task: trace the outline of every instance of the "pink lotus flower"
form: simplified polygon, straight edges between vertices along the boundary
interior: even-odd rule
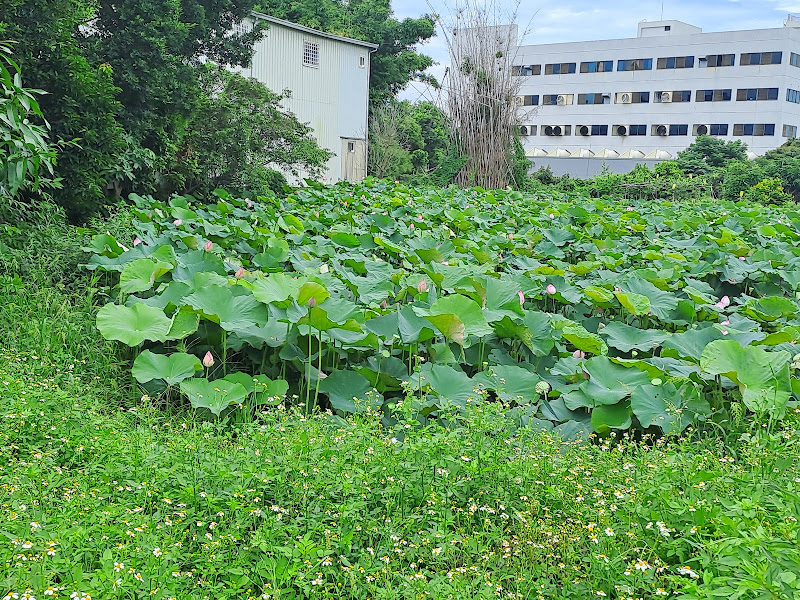
[[[723,329],[724,330],[721,330],[722,335],[728,335],[729,332],[728,331]]]
[[[387,301],[385,299],[381,302],[380,307],[382,309],[386,309],[387,305]]]
[[[522,291],[518,291],[518,295],[521,307],[523,304],[524,306],[525,298],[525,297]]]
[[[746,257],[742,256],[740,256],[739,259],[741,261],[745,261],[746,259]]]
[[[557,293],[556,287],[552,284],[548,284],[545,290],[545,292],[549,295],[553,295]]]
[[[581,359],[585,358],[585,354],[583,351],[577,350],[573,352],[572,356],[577,359]]]
[[[182,219],[175,219],[173,222],[173,223],[175,226],[179,226],[182,225]]]
[[[210,240],[206,242],[205,241],[204,248],[207,251],[211,251],[213,247],[213,243]]]
[[[731,303],[729,297],[725,294],[716,305],[722,309],[727,308]]]
[[[550,213],[549,216],[550,219],[554,219],[555,218],[555,214],[554,213]]]
[[[413,223],[411,223],[409,227],[411,230],[415,229],[415,227]]]
[[[209,368],[214,365],[214,359],[210,351],[207,351],[202,361],[203,366],[207,368]]]
[[[238,279],[242,279],[244,276],[244,270],[241,266],[235,273],[235,277]]]
[[[142,243],[142,241],[138,236],[134,238],[133,245],[134,247]]]
[[[726,320],[721,322],[721,325],[730,325],[730,321],[728,320]]]
[[[423,279],[417,284],[417,289],[419,293],[424,293],[428,291],[428,288],[427,283],[425,279]]]

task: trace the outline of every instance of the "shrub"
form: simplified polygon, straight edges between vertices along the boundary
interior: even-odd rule
[[[744,200],[764,204],[782,205],[793,201],[794,197],[786,192],[782,186],[782,181],[777,178],[767,178],[759,182],[746,191],[743,196]]]
[[[748,162],[736,160],[730,163],[725,168],[721,191],[723,199],[734,201],[741,199],[744,193],[764,178],[763,171],[755,164]]]

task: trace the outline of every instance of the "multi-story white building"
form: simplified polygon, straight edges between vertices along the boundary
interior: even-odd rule
[[[706,33],[699,28],[679,21],[640,22],[637,38],[519,46],[512,68],[520,83],[518,102],[523,146],[538,167],[549,163],[555,172],[583,176],[597,173],[605,163],[614,171],[628,171],[635,162],[655,162],[673,158],[702,134],[743,141],[752,155],[759,155],[798,135],[800,123],[800,20],[790,16],[782,28]]]
[[[251,67],[236,70],[246,76],[255,78],[275,92],[290,91],[290,96],[281,103],[302,122],[309,124],[320,146],[335,153],[326,166],[324,176],[327,182],[360,180],[366,176],[370,58],[378,45],[330,34],[256,12],[237,27],[250,29],[257,20],[266,21],[268,28],[263,38],[255,44]]]

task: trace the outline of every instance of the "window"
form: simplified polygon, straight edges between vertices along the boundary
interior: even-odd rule
[[[786,100],[790,102],[796,103],[800,103],[800,91],[789,89],[787,89],[787,96]]]
[[[364,68],[365,66],[366,61],[365,57],[361,56],[363,57],[359,57],[359,68]]]
[[[576,127],[576,133],[583,136],[608,136],[608,125],[581,125]]]
[[[783,137],[792,138],[796,138],[797,136],[798,127],[789,125],[783,125]]]
[[[618,104],[649,103],[649,92],[618,92],[615,101]]]
[[[539,104],[539,95],[521,95],[516,97],[516,106],[535,106]]]
[[[304,41],[303,52],[303,65],[309,67],[319,67],[320,62],[319,43],[316,42]]]
[[[684,136],[688,135],[688,125],[682,124],[684,125],[669,125],[669,136]]]
[[[800,67],[800,54],[799,54],[792,52],[790,55],[790,62],[791,66]]]
[[[630,125],[628,128],[628,136],[643,136],[647,135],[647,125]]]
[[[580,65],[580,73],[586,73],[609,72],[613,71],[613,60],[608,60],[606,61],[600,61],[582,62]]]
[[[728,124],[710,124],[709,131],[708,135],[715,136],[728,136]]]
[[[657,91],[654,95],[654,102],[659,103],[665,103],[669,102],[673,103],[680,102],[691,102],[691,91],[689,90],[677,91]]]
[[[690,68],[694,67],[694,56],[682,56],[678,57],[657,58],[657,69],[673,69]]]
[[[713,54],[699,59],[699,67],[712,67],[735,66],[735,54]]]
[[[549,94],[542,96],[542,105],[573,105],[573,94]]]
[[[664,31],[671,31],[671,26],[664,26]]]
[[[602,104],[610,104],[610,94],[605,93],[587,93],[585,94],[579,94],[577,104],[579,105]]]
[[[732,98],[732,89],[719,89],[717,90],[697,90],[696,95],[696,102],[705,102],[730,101]]]
[[[749,89],[737,89],[737,101],[749,101],[772,100],[778,100],[778,88],[751,88]]]
[[[238,36],[244,35],[250,33],[252,30],[252,26],[249,22],[241,21],[233,25],[233,33]]]
[[[757,53],[742,53],[740,57],[740,65],[744,66],[751,65],[760,65],[781,64],[782,60],[782,52],[761,52]]]
[[[645,58],[641,59],[618,60],[617,71],[629,71],[648,70],[652,70],[652,58]]]
[[[351,141],[347,143],[347,151],[351,153],[354,152],[355,152],[355,143]]]
[[[512,67],[512,76],[532,76],[541,74],[541,65],[516,65]]]
[[[545,64],[545,75],[558,74],[572,74],[576,72],[576,63],[563,63]]]
[[[735,124],[733,128],[733,136],[774,136],[775,126],[774,124]]]

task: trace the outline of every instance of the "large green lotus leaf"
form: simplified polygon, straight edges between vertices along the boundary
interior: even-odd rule
[[[265,304],[271,304],[282,305],[287,304],[290,298],[295,298],[301,286],[306,282],[306,278],[300,278],[290,273],[276,273],[264,278],[258,278],[253,282],[252,292],[254,297],[259,301]]]
[[[563,229],[557,229],[553,228],[551,229],[542,229],[541,232],[546,238],[556,246],[560,247],[575,239],[574,234],[567,230]]]
[[[645,315],[649,313],[651,308],[650,301],[646,296],[639,294],[628,292],[621,292],[617,291],[613,293],[622,306],[634,315]]]
[[[784,351],[768,352],[759,347],[743,347],[740,343],[733,340],[716,340],[707,345],[701,356],[700,365],[703,371],[713,374],[724,375],[738,384],[745,406],[750,410],[757,413],[767,412],[775,418],[780,418],[784,415],[787,402],[792,392],[789,369],[790,354]]]
[[[615,297],[613,292],[604,288],[594,285],[590,285],[583,289],[584,294],[590,299],[593,304],[603,306],[607,306],[612,305]]]
[[[248,395],[246,388],[241,384],[221,379],[210,381],[204,378],[194,378],[185,380],[180,383],[181,392],[187,396],[194,408],[208,408],[214,415],[219,416],[223,410],[232,404],[240,404],[244,402]]]
[[[220,324],[222,328],[228,331],[244,330],[268,322],[268,309],[242,288],[243,295],[234,296],[231,286],[213,285],[201,286],[188,296],[184,298],[184,302],[195,309],[201,311],[209,319]]]
[[[681,333],[674,334],[663,342],[662,346],[667,352],[662,351],[662,355],[667,356],[674,356],[693,359],[695,362],[699,362],[704,349],[707,345],[713,341],[722,339],[724,336],[719,329],[712,327],[707,327],[702,329],[691,329]]]
[[[473,383],[482,383],[488,389],[495,391],[499,399],[505,402],[513,402],[520,404],[538,402],[541,396],[535,389],[541,378],[523,367],[498,365],[492,367],[487,371],[482,371],[473,377]]]
[[[149,298],[141,299],[136,298],[133,302],[142,302],[151,306],[157,307],[163,310],[167,310],[171,307],[177,307],[183,305],[183,298],[192,292],[194,288],[190,285],[184,282],[176,281],[172,281],[165,286],[159,286],[160,293]],[[129,301],[126,305],[132,306],[130,299],[135,297],[129,297]]]
[[[153,353],[149,350],[145,350],[137,356],[133,365],[132,374],[141,384],[157,379],[161,379],[171,386],[195,375],[196,371],[202,370],[202,364],[195,355],[183,353],[174,353],[168,356]]]
[[[301,285],[296,294],[296,300],[299,305],[307,305],[313,297],[315,304],[319,304],[331,296],[330,295],[326,288],[317,282],[309,281]]]
[[[107,304],[98,311],[96,324],[98,329],[106,339],[120,341],[130,346],[137,346],[146,340],[157,341],[165,341],[172,322],[161,309],[140,303],[131,307],[122,306],[114,304]]]
[[[762,322],[772,322],[782,318],[792,318],[796,316],[798,312],[798,308],[796,303],[788,298],[781,296],[770,296],[762,298],[748,300],[743,308],[744,313]]]
[[[369,273],[364,277],[354,277],[349,280],[357,286],[357,292],[360,302],[367,304],[378,304],[385,300],[387,300],[394,294],[394,286],[389,275],[383,275],[376,273]]]
[[[707,400],[703,399],[695,384],[691,382],[687,382],[679,388],[673,383],[667,383],[659,386],[645,385],[635,389],[631,397],[631,407],[642,427],[647,428],[654,425],[660,427],[665,434],[678,433],[694,422],[697,416],[708,417],[711,413],[711,408]]]
[[[173,271],[172,276],[174,281],[183,281],[192,282],[196,274],[201,273],[214,273],[225,276],[226,272],[222,259],[212,252],[207,252],[203,250],[191,250],[186,253],[178,256],[178,264]]]
[[[144,244],[139,245],[116,256],[110,257],[98,254],[92,255],[89,259],[87,264],[83,266],[89,270],[94,270],[98,268],[105,271],[116,271],[121,272],[125,265],[134,260],[148,257],[147,251],[143,248]]]
[[[494,332],[486,320],[480,307],[474,300],[459,294],[451,294],[438,300],[427,310],[421,307],[414,307],[415,313],[427,319],[447,338],[463,346],[467,336],[483,337]]]
[[[156,279],[172,269],[172,265],[168,263],[155,261],[148,259],[137,259],[125,265],[120,275],[120,289],[126,293],[134,293],[149,290],[153,285]]]
[[[424,388],[426,384],[430,386],[431,392],[441,399],[453,404],[458,408],[464,408],[470,403],[476,402],[481,396],[475,391],[475,384],[464,372],[445,365],[437,365],[425,362],[421,367],[419,374],[410,375],[411,384]]]
[[[623,401],[616,404],[598,406],[593,409],[591,415],[591,423],[594,430],[598,433],[602,435],[609,433],[611,429],[629,429],[632,423],[631,418],[630,402]]]
[[[522,316],[526,313],[521,305],[519,295],[521,291],[517,285],[512,281],[505,280],[492,277],[486,277],[482,283],[485,284],[486,293],[485,298],[485,303],[486,317],[489,322],[497,321],[507,316],[512,317]]]
[[[289,245],[286,240],[279,238],[269,238],[267,245],[263,252],[256,254],[253,258],[253,263],[262,269],[269,270],[277,269],[289,258]]]
[[[572,321],[564,320],[556,325],[556,329],[560,329],[561,337],[570,343],[578,350],[597,355],[605,355],[609,352],[606,344],[599,335],[591,333],[581,325]]]
[[[267,404],[276,405],[283,401],[289,386],[287,382],[281,379],[273,380],[264,375],[259,375],[253,376],[239,372],[226,375],[223,379],[230,382],[241,384],[251,396],[251,402],[255,405]]]
[[[536,356],[547,356],[551,352],[555,345],[553,330],[548,314],[540,311],[527,311],[523,319],[523,323],[531,331],[531,343],[529,347]],[[593,343],[588,345],[595,347]],[[598,348],[602,353],[602,347]]]
[[[341,329],[354,332],[363,332],[361,326],[353,319],[348,319],[342,323],[338,323],[330,319],[324,307],[315,306],[308,309],[308,313],[297,321],[298,325],[307,325],[313,329],[311,330],[326,331],[333,329]]]
[[[613,321],[599,331],[600,335],[606,337],[607,344],[624,352],[628,352],[634,349],[645,351],[651,351],[669,337],[667,333],[661,331],[648,329],[644,330],[633,327],[617,321]]]
[[[506,315],[502,320],[496,321],[492,324],[496,335],[502,339],[518,339],[527,347],[533,351],[533,336],[531,330],[523,324],[516,323]]]
[[[633,367],[625,367],[615,363],[605,356],[597,356],[584,361],[584,371],[589,374],[589,380],[581,384],[581,388],[587,397],[593,400],[595,405],[600,404],[606,405],[615,403],[630,395],[637,386],[650,384],[650,375]]]
[[[363,324],[366,330],[374,333],[383,339],[384,343],[391,343],[393,335],[399,335],[399,313],[395,311],[383,315],[369,319]]]
[[[166,337],[167,340],[173,340],[182,339],[196,332],[199,326],[200,315],[188,306],[182,306],[173,316],[171,320],[171,325]]]
[[[126,251],[126,248],[117,242],[115,238],[109,234],[99,234],[93,236],[88,246],[81,249],[85,252],[97,254],[110,258],[116,257]]]
[[[358,372],[347,370],[337,370],[319,382],[319,391],[327,395],[332,407],[337,410],[349,413],[366,410],[367,404],[372,408],[378,408],[382,402],[382,398],[376,391],[371,394],[367,393],[373,389],[368,380]],[[361,401],[357,407],[356,400]]]
[[[359,238],[351,233],[337,231],[335,232],[331,232],[328,237],[334,244],[348,248],[358,248],[360,244]]]
[[[649,281],[636,278],[638,279],[630,279],[621,285],[622,289],[628,292],[644,296],[648,299],[650,305],[648,311],[658,318],[663,319],[668,319],[671,313],[678,305],[679,300],[674,293],[662,290]],[[634,314],[648,314],[645,312],[640,312]]]
[[[236,330],[235,335],[241,340],[258,349],[262,348],[265,344],[269,347],[274,348],[283,346],[285,344],[290,324],[286,322],[274,319],[270,319],[264,326],[255,326]]]

